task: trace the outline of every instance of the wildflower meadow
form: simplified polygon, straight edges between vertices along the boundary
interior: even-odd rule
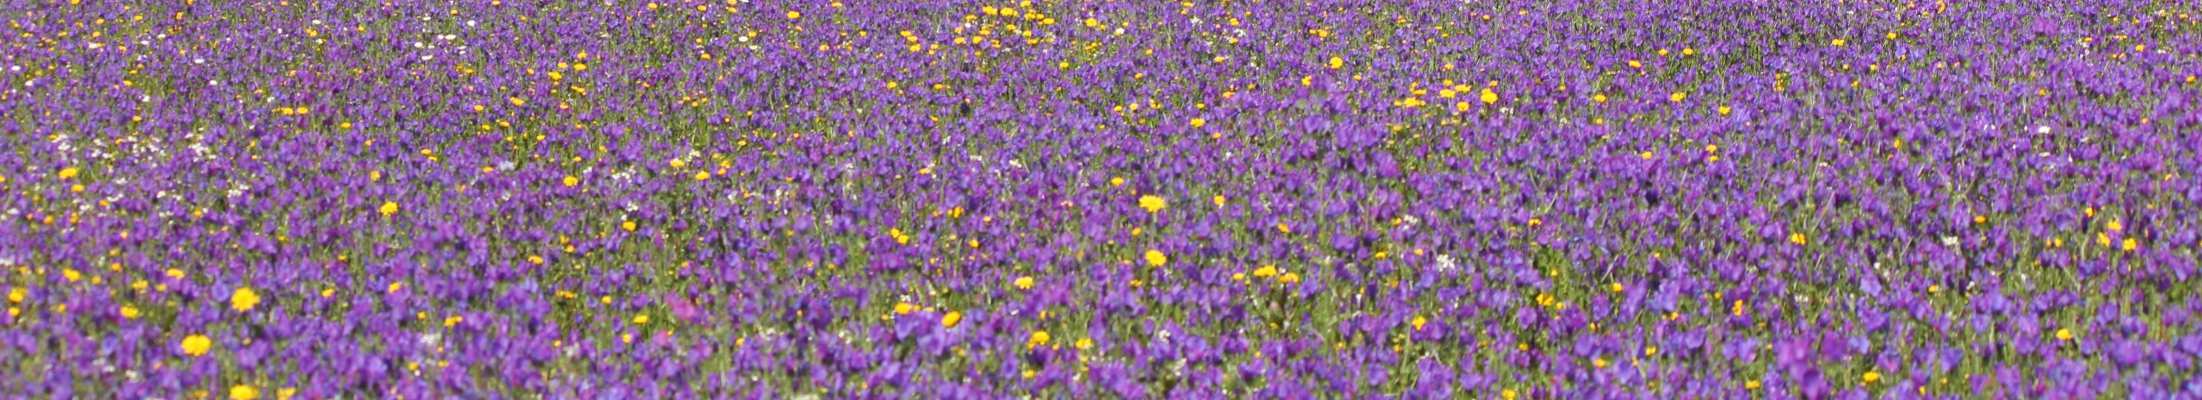
[[[0,361],[0,398],[232,399],[491,398],[1401,398],[2202,398],[2202,81],[2202,4],[2191,1],[1326,0],[1084,1],[854,0],[17,0],[0,2]]]

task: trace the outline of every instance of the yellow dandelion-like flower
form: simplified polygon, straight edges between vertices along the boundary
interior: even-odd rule
[[[1848,43],[1843,39],[1838,39],[1833,39],[1830,44],[1836,47],[1841,47],[1846,45]]]
[[[1803,233],[1800,232],[1796,233],[1792,233],[1789,237],[1789,241],[1794,244],[1799,245],[1805,245],[1807,242],[1807,237]]]
[[[58,171],[57,175],[59,178],[64,180],[71,179],[79,175],[81,169],[77,167],[67,167]]]
[[[1138,202],[1140,207],[1151,213],[1158,212],[1167,207],[1167,200],[1161,197],[1153,195],[1145,195],[1140,198]]]
[[[1425,317],[1419,315],[1414,317],[1411,324],[1414,330],[1418,331],[1422,330],[1428,321]]]
[[[1687,92],[1677,91],[1670,94],[1669,99],[1673,102],[1680,102],[1684,101],[1687,97]]]
[[[1193,118],[1188,121],[1188,125],[1193,128],[1200,128],[1205,126],[1206,122],[1204,118]]]
[[[1253,276],[1257,278],[1269,278],[1277,276],[1279,272],[1278,268],[1272,265],[1263,265],[1252,272]]]
[[[1301,282],[1301,276],[1295,272],[1286,272],[1278,278],[1278,282],[1282,284],[1295,284]]]
[[[1019,289],[1032,289],[1036,284],[1035,279],[1029,276],[1023,276],[1015,279],[1013,283],[1014,286]]]
[[[1035,331],[1028,339],[1027,348],[1030,349],[1047,344],[1051,339],[1051,335],[1045,331]]]
[[[916,312],[919,308],[917,305],[905,302],[897,302],[893,310],[894,314],[899,315],[905,315]]]
[[[189,335],[181,341],[180,347],[187,355],[195,357],[205,355],[212,349],[213,343],[210,339],[202,335]]]
[[[1166,264],[1168,260],[1167,256],[1159,250],[1150,250],[1145,251],[1144,258],[1147,264],[1158,267]]]
[[[1866,384],[1873,384],[1878,382],[1881,378],[1881,374],[1876,371],[1869,371],[1864,373],[1862,377],[1862,381]]]
[[[229,391],[229,398],[232,400],[256,400],[260,398],[260,393],[254,386],[240,384],[232,387]]]
[[[387,201],[378,208],[379,214],[385,217],[391,217],[399,211],[399,205],[393,201]]]
[[[798,20],[803,16],[799,11],[795,11],[791,10],[786,13],[786,17],[790,20]]]
[[[638,314],[633,317],[631,322],[636,325],[643,325],[647,324],[652,320],[648,314]]]
[[[125,305],[118,310],[121,317],[125,319],[137,319],[141,314],[139,309],[133,306]]]
[[[1479,100],[1486,104],[1494,104],[1499,101],[1499,96],[1496,92],[1489,88],[1484,88],[1479,95]]]
[[[1342,68],[1344,66],[1345,62],[1343,58],[1337,56],[1333,56],[1328,59],[1327,64],[1329,68],[1334,70]]]
[[[693,179],[697,181],[703,181],[707,180],[711,178],[711,173],[707,171],[700,171],[694,174]]]
[[[959,323],[962,318],[961,312],[951,311],[942,316],[941,322],[942,328],[953,328]]]
[[[234,290],[230,298],[231,309],[241,312],[250,311],[260,303],[262,299],[254,290],[249,287],[241,287]]]
[[[580,183],[580,179],[575,176],[569,175],[562,178],[562,184],[567,187],[576,187]]]
[[[2077,336],[2068,328],[2059,328],[2055,334],[2056,338],[2061,341],[2073,341]]]

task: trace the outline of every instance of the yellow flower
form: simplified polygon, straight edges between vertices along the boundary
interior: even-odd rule
[[[2122,250],[2130,252],[2137,249],[2138,243],[2136,239],[2132,238],[2125,238],[2122,242],[2121,246]]]
[[[1792,233],[1789,237],[1789,241],[1795,244],[1799,245],[1803,245],[1807,243],[1807,238],[1803,233],[1800,232],[1796,233]]]
[[[1192,128],[1200,128],[1204,126],[1206,122],[1204,118],[1191,118],[1188,123]]]
[[[1846,45],[1846,40],[1837,38],[1831,41],[1831,45],[1837,47],[1841,47]]]
[[[1687,93],[1685,92],[1677,91],[1670,94],[1670,101],[1675,102],[1681,102],[1687,98]]]
[[[140,316],[140,310],[133,306],[125,305],[120,307],[119,312],[124,319],[135,319]]]
[[[2057,339],[2061,341],[2073,341],[2077,336],[2068,328],[2059,328],[2055,334]]]
[[[232,387],[229,391],[229,398],[232,400],[255,400],[259,399],[260,395],[258,390],[252,386],[240,384]]]
[[[1280,271],[1273,265],[1265,265],[1253,271],[1253,276],[1259,278],[1268,278],[1276,276]]]
[[[1278,278],[1278,282],[1284,284],[1295,284],[1301,281],[1300,275],[1294,272],[1287,272]]]
[[[1873,384],[1879,381],[1882,375],[1876,371],[1869,371],[1864,373],[1862,379],[1865,384]]]
[[[636,325],[641,325],[648,324],[651,320],[648,314],[638,314],[632,318],[632,323]]]
[[[800,19],[802,15],[799,11],[795,11],[791,10],[792,11],[788,11],[786,15],[788,19],[792,20],[796,20]]]
[[[1495,104],[1499,99],[1499,95],[1494,91],[1489,88],[1484,88],[1480,93],[1479,98],[1483,103],[1490,104]]]
[[[1165,254],[1158,250],[1149,249],[1145,252],[1144,257],[1147,264],[1158,267],[1167,263],[1168,259]]]
[[[1033,277],[1025,276],[1014,279],[1013,285],[1019,289],[1030,289],[1034,287],[1036,283]]]
[[[1080,350],[1086,350],[1091,349],[1094,345],[1093,341],[1089,338],[1080,338],[1075,344],[1076,348]]]
[[[1608,101],[1608,97],[1603,94],[1594,94],[1591,99],[1596,103],[1600,103],[1600,104],[1604,103]]]
[[[1619,293],[1624,292],[1625,288],[1623,284],[1617,282],[1609,284],[1609,290],[1614,293]]]
[[[695,173],[693,178],[697,181],[703,181],[708,180],[711,176],[710,172],[706,171],[700,171]]]
[[[1046,344],[1052,339],[1049,333],[1045,331],[1035,331],[1028,340],[1027,346],[1028,350]]]
[[[1419,315],[1414,317],[1411,323],[1414,330],[1419,331],[1423,329],[1427,322],[1427,319],[1424,317]]]
[[[182,350],[188,355],[195,357],[207,354],[211,349],[213,345],[212,341],[204,335],[190,335],[183,339],[180,344]]]
[[[249,311],[262,301],[254,290],[249,287],[240,287],[234,290],[230,298],[230,304],[232,309],[241,312]]]
[[[1500,397],[1505,400],[1514,400],[1518,398],[1518,392],[1513,389],[1505,389],[1501,391]]]
[[[57,172],[58,177],[64,180],[71,179],[79,175],[81,169],[77,167],[66,167]]]
[[[959,323],[962,318],[961,312],[951,311],[942,316],[941,322],[942,328],[953,328]]]
[[[1644,351],[1645,356],[1649,357],[1657,355],[1659,351],[1658,347],[1654,346],[1647,346]]]
[[[1328,67],[1333,70],[1342,68],[1344,65],[1344,61],[1341,57],[1333,56],[1328,59]]]
[[[562,184],[567,187],[574,187],[578,185],[580,180],[577,176],[567,175],[562,180]]]
[[[624,231],[632,232],[637,229],[637,224],[633,220],[623,221],[621,227]]]
[[[906,315],[917,311],[919,307],[917,305],[905,302],[898,302],[894,307],[893,312],[897,315]]]
[[[1151,213],[1157,212],[1167,207],[1167,200],[1161,197],[1152,195],[1144,195],[1138,201],[1140,207]]]
[[[393,201],[387,201],[379,207],[378,211],[382,216],[387,217],[392,216],[399,211],[399,205]]]
[[[1719,106],[1716,110],[1719,115],[1724,116],[1730,115],[1733,109],[1729,106],[1723,105],[1724,106]]]
[[[1221,195],[1216,195],[1213,199],[1213,203],[1220,208],[1224,206],[1227,200],[1225,196]]]

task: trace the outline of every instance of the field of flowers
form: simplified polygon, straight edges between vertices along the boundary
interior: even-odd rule
[[[0,5],[0,291],[0,397],[181,398],[1041,398],[2202,397],[2202,276],[2202,3],[2163,0],[2051,1],[962,1],[433,0],[381,2],[24,0]]]

